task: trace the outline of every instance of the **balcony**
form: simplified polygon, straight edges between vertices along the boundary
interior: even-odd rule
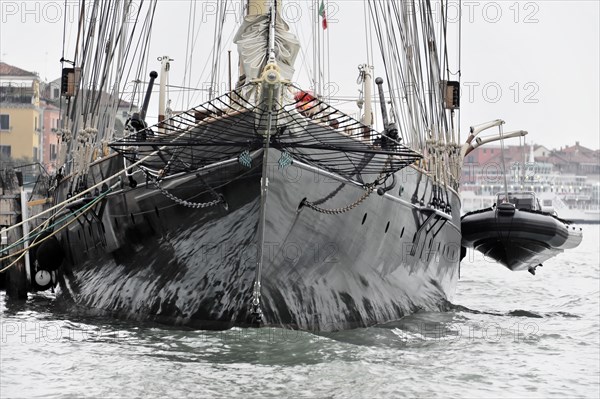
[[[0,87],[0,103],[17,104],[32,104],[35,96],[34,88],[30,87],[2,86],[1,86]]]

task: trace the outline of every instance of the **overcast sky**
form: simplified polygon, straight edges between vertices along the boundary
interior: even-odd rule
[[[578,142],[594,149],[600,148],[599,40],[600,12],[599,1],[467,1],[463,1],[461,127],[465,138],[467,126],[499,118],[506,120],[505,131],[520,129],[529,130],[528,141],[554,148]],[[41,78],[51,80],[59,77],[62,46],[62,9],[64,1],[0,1],[0,60],[24,69],[38,72]],[[330,1],[330,21],[328,30],[331,46],[331,71],[338,95],[356,95],[357,64],[364,62],[364,50],[362,2],[350,0]],[[160,68],[155,58],[166,53],[173,58],[171,84],[182,84],[182,72],[185,56],[186,27],[189,14],[189,1],[163,1],[159,5],[150,58],[154,63],[153,69]],[[193,80],[201,82],[199,70],[203,68],[207,60],[202,54],[206,50],[200,47],[194,51],[198,58],[194,63],[196,75]],[[299,23],[291,26],[302,42],[310,38],[310,28]],[[296,6],[289,9],[292,17],[295,10],[308,15],[308,1],[295,1]],[[301,66],[303,60],[301,55],[297,62],[299,82],[307,82],[309,72]],[[200,1],[196,10],[209,14],[214,1]],[[208,47],[212,43],[212,30],[207,30],[201,41]],[[224,35],[225,40],[233,31],[234,13],[228,18],[232,25]],[[234,63],[238,60],[234,47],[228,45],[234,52]],[[67,36],[74,42],[73,31]],[[77,3],[69,1],[74,11]]]

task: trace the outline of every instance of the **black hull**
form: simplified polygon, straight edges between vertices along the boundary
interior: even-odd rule
[[[463,216],[461,225],[463,246],[474,248],[486,256],[495,260],[513,271],[534,269],[538,265],[568,249],[578,246],[582,238],[581,228],[575,226],[552,215],[540,212],[515,209],[507,212],[494,208],[473,212]]]
[[[200,209],[193,209],[179,204],[168,198],[151,184],[140,183],[136,188],[125,187],[118,193],[108,196],[101,216],[86,219],[83,224],[75,223],[61,236],[60,241],[67,254],[60,280],[62,299],[75,303],[83,311],[141,320],[151,320],[167,324],[200,326],[206,328],[222,328],[247,323],[249,317],[247,306],[251,298],[256,256],[256,229],[258,224],[260,165],[247,170],[233,160],[199,174],[184,175],[172,179],[162,187],[178,198],[198,203],[214,200],[214,196],[207,187],[215,187],[227,199],[227,210],[221,205]],[[124,161],[118,156],[91,168],[90,175],[99,178],[118,171]]]
[[[418,205],[412,198],[430,199],[432,185],[427,176],[410,167],[396,173],[397,187],[382,196],[374,193],[353,209],[339,216],[322,213],[301,205],[304,198],[325,208],[343,207],[355,202],[365,191],[357,184],[300,162],[280,169],[277,162],[282,153],[271,148],[267,170],[269,183],[265,209],[265,232],[261,280],[262,325],[282,326],[310,330],[336,330],[366,326],[398,319],[418,309],[436,309],[450,299],[457,281],[460,250],[459,199],[453,191],[448,190],[453,216]],[[76,304],[80,310],[122,317],[203,328],[226,328],[252,324],[251,304],[259,244],[258,229],[261,199],[262,151],[253,152],[253,167],[247,170],[234,159],[200,172],[164,180],[163,188],[177,197],[192,202],[203,202],[215,199],[208,186],[226,199],[228,210],[220,205],[203,209],[194,209],[175,203],[152,185],[140,181],[135,189],[125,186],[120,192],[111,194],[94,211],[96,215],[72,224],[58,236],[67,255],[60,272],[60,297],[66,305]],[[124,164],[119,155],[90,167],[89,182],[96,182],[116,171]]]

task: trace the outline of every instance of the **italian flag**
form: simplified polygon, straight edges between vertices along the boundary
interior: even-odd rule
[[[327,29],[327,21],[326,17],[324,0],[321,0],[321,3],[319,9],[319,14],[322,18],[322,27],[324,30]]]

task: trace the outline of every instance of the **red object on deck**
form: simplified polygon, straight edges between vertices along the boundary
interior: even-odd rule
[[[316,105],[316,99],[311,93],[306,91],[301,90],[294,94],[294,98],[297,102],[296,107],[299,112],[304,113],[308,111]]]

